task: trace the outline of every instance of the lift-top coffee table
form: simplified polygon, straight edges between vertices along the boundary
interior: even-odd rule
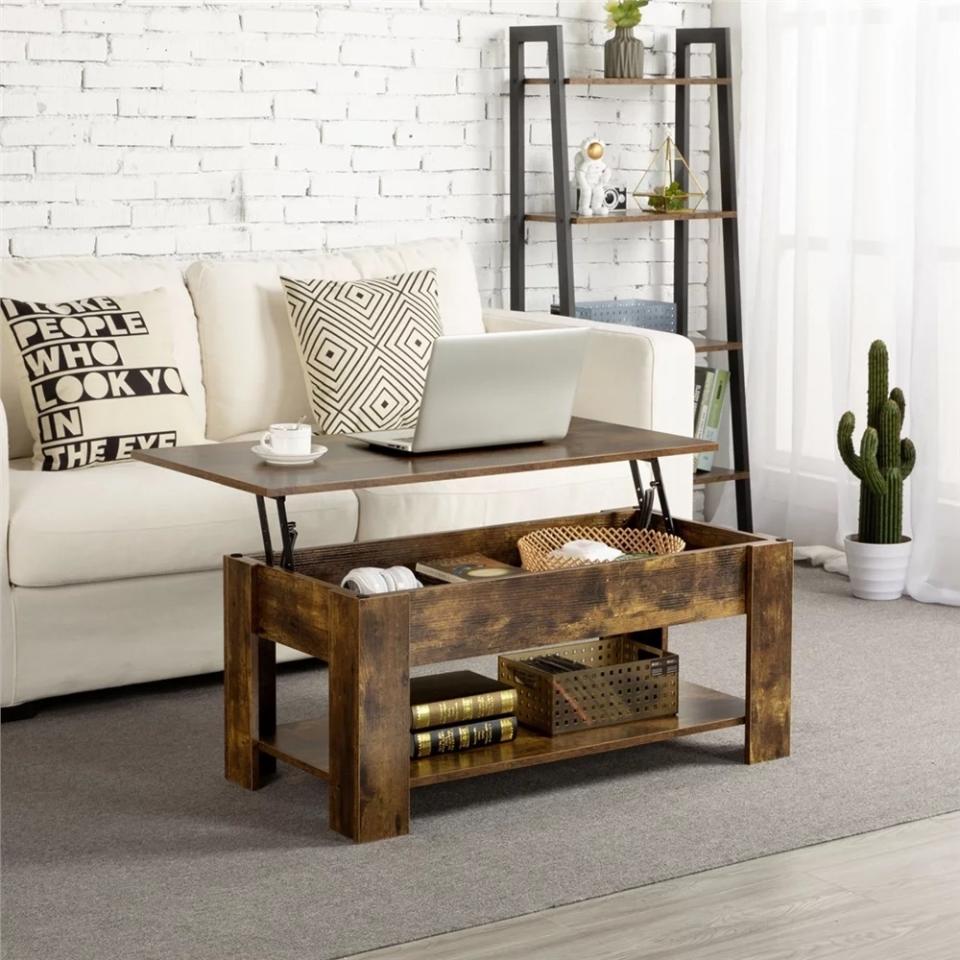
[[[643,490],[636,461],[649,461],[659,482],[659,458],[715,448],[710,442],[575,418],[567,437],[560,442],[416,456],[377,452],[344,437],[323,438],[330,451],[314,465],[288,469],[261,463],[244,443],[139,451],[135,458],[252,493],[256,498],[264,542],[263,557],[224,557],[226,777],[255,790],[274,772],[277,758],[329,781],[330,827],[359,842],[408,833],[411,788],[745,724],[745,759],[749,764],[789,755],[792,579],[792,543],[670,517],[662,486],[658,526],[674,529],[689,545],[682,554],[534,574],[497,581],[446,584],[361,598],[337,585],[345,572],[355,566],[413,565],[419,560],[476,552],[517,564],[516,539],[544,525],[615,526],[636,523],[636,509],[295,551],[295,532],[286,519],[285,498],[294,494],[450,479],[613,461],[631,461],[638,497]],[[409,666],[624,633],[665,649],[669,625],[746,614],[746,700],[698,685],[681,682],[679,714],[549,737],[522,728],[515,741],[410,761],[409,756]],[[287,645],[328,663],[329,716],[277,725],[275,643]],[[281,551],[274,555],[265,500],[277,503]]]

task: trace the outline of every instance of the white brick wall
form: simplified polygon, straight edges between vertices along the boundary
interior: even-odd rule
[[[155,0],[128,2],[3,0],[0,24],[0,255],[30,257],[60,255],[256,256],[416,239],[436,235],[461,237],[471,246],[485,302],[498,305],[509,299],[506,31],[512,25],[563,22],[568,73],[601,72],[605,30],[601,0],[288,0],[284,2]],[[641,86],[568,90],[570,156],[585,135],[606,137],[614,182],[632,189],[671,125],[673,89]],[[579,297],[671,296],[672,226],[652,225],[574,228]],[[709,26],[711,0],[651,0],[638,33],[647,47],[647,72],[672,72],[675,26]],[[543,88],[527,97],[528,209],[550,209],[552,192],[548,98]],[[531,224],[528,231],[528,308],[546,309],[555,293],[553,225]],[[703,289],[692,292],[691,304],[706,303],[707,231],[694,223],[691,275]],[[706,171],[709,111],[694,103],[693,166]],[[528,48],[528,70],[543,72],[543,52]],[[692,308],[694,323],[706,313],[703,305]]]

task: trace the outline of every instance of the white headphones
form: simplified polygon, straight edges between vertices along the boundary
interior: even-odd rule
[[[393,566],[388,568],[362,567],[350,570],[343,578],[341,586],[363,595],[378,594],[422,587],[422,583],[415,577],[412,571],[403,566]]]

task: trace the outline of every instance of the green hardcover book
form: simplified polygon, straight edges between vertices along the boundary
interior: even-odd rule
[[[694,437],[700,438],[705,427],[710,404],[709,402],[716,373],[712,368],[699,366],[695,368],[695,383],[701,387],[697,405],[695,410]]]
[[[410,682],[411,710],[411,730],[416,730],[482,720],[513,713],[517,710],[517,690],[508,684],[471,671],[454,671],[412,678]]]
[[[508,716],[467,724],[413,732],[410,739],[410,757],[414,759],[444,753],[466,750],[474,747],[510,741],[516,736],[518,724],[516,716]]]
[[[709,409],[702,435],[702,439],[715,441],[719,439],[720,425],[729,382],[729,372],[725,370],[717,370],[713,381],[712,396],[709,400]],[[695,463],[695,469],[702,471],[711,471],[714,462],[715,450],[698,454]]]

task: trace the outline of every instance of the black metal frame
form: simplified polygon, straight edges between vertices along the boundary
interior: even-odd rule
[[[525,149],[524,44],[529,43],[546,43],[551,111],[551,129],[559,295],[559,313],[572,317],[574,308],[574,292],[569,170],[562,26],[511,27],[509,33],[510,59],[510,194],[511,310],[525,310]]]
[[[669,508],[665,487],[663,481],[659,458],[653,458],[649,461],[653,475],[653,480],[651,485],[656,491],[665,528],[671,534],[676,534],[675,523]],[[642,479],[640,474],[638,461],[632,459],[629,463],[639,508],[643,506],[644,496],[644,488]]]
[[[298,533],[295,522],[287,520],[285,497],[281,496],[274,498],[278,515],[281,540],[281,565],[283,569],[294,570],[294,548]],[[256,499],[266,564],[270,566],[275,565],[275,560],[265,502],[265,498],[257,494]]]
[[[729,28],[677,29],[676,46],[676,77],[687,78],[690,46],[694,44],[714,45],[716,78],[732,81],[717,85],[718,145],[721,197],[721,209],[737,212],[735,142],[730,37]],[[738,226],[737,217],[722,219],[722,230],[727,338],[731,342],[742,343],[742,326]],[[730,376],[731,416],[734,468],[737,472],[749,472],[749,461],[743,349],[727,351]],[[679,220],[675,222],[674,243],[674,300],[677,306],[678,332],[688,335],[688,255],[689,221]],[[689,85],[678,85],[676,91],[675,131],[677,148],[686,157],[689,144]],[[753,531],[751,487],[749,477],[734,481],[739,529]],[[679,162],[676,177],[686,189],[686,171]]]
[[[573,317],[575,304],[562,26],[511,27],[510,32],[510,218],[511,310],[525,309],[525,101],[524,44],[546,42],[551,111],[558,278],[559,314]],[[717,84],[720,181],[722,210],[737,211],[732,83]],[[722,219],[727,336],[729,342],[742,343],[738,229],[736,217]],[[729,365],[734,469],[739,472],[749,471],[743,350],[727,351]],[[690,45],[711,44],[716,49],[716,77],[731,80],[730,34],[727,28],[677,29],[676,77],[686,78]],[[688,335],[689,221],[680,219],[674,222],[674,301],[677,307],[678,333]],[[689,85],[677,84],[675,107],[675,138],[678,149],[686,157],[689,144]],[[744,531],[753,531],[750,478],[735,480],[738,526]],[[678,163],[677,178],[686,188],[686,170]]]

